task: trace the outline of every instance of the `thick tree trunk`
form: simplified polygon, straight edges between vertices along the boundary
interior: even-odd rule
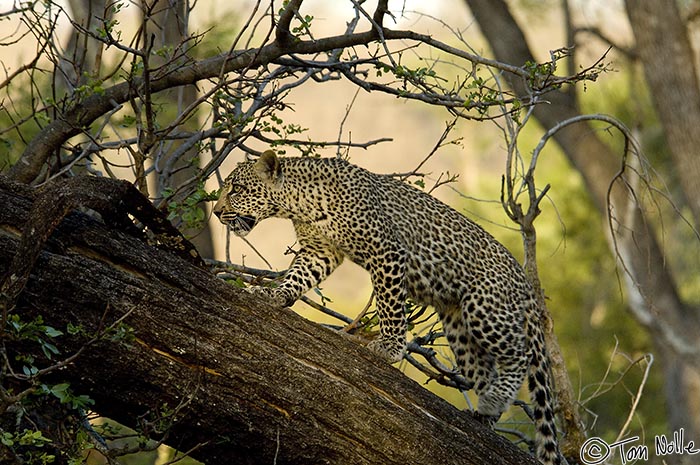
[[[635,38],[636,50],[642,62],[646,79],[655,108],[660,120],[684,194],[694,218],[696,227],[700,228],[700,158],[697,151],[700,146],[700,89],[696,72],[695,55],[691,47],[686,26],[682,20],[676,0],[626,0],[625,5]]]
[[[56,342],[65,358],[84,347],[91,335],[120,318],[133,329],[135,339],[131,343],[97,342],[87,347],[69,367],[51,375],[68,382],[76,393],[87,394],[96,402],[93,410],[133,427],[137,418],[162,411],[164,405],[177,410],[176,419],[170,430],[168,443],[182,451],[200,445],[191,455],[207,463],[285,464],[535,464],[534,459],[417,384],[355,342],[300,317],[289,310],[276,310],[186,261],[80,213],[71,213],[60,223],[39,255],[13,311],[27,318],[41,314],[47,324],[63,330],[70,322],[85,329],[77,336],[62,335]],[[20,233],[27,221],[31,201],[7,183],[0,184],[0,273],[4,275],[19,245]],[[6,376],[2,383],[14,382]]]

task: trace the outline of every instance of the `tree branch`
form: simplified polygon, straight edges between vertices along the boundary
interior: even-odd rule
[[[281,13],[275,29],[276,39],[277,43],[281,46],[288,46],[293,40],[293,36],[290,31],[291,20],[297,15],[300,7],[303,0],[290,0]]]
[[[296,55],[313,54],[369,44],[377,40],[377,31],[370,31],[304,41],[296,40],[284,46],[276,41],[259,48],[234,51],[174,68],[151,77],[148,83],[152,94],[171,88],[195,83],[201,80],[218,77],[223,74],[265,66],[286,55]],[[20,182],[29,183],[37,177],[48,157],[70,138],[81,133],[102,115],[130,99],[138,97],[146,84],[143,77],[132,77],[129,81],[120,83],[88,96],[77,102],[58,118],[47,125],[29,142],[20,159],[9,171],[9,176]],[[500,70],[526,80],[530,78],[530,72],[522,67],[510,65],[466,52],[436,40],[427,35],[408,31],[383,29],[384,41],[398,41],[407,40],[419,42],[473,63]],[[553,88],[577,78],[567,77],[550,77],[547,84]]]

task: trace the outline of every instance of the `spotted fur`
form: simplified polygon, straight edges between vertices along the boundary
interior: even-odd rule
[[[491,425],[513,401],[527,375],[537,430],[536,455],[543,464],[561,464],[557,447],[547,355],[534,292],[518,262],[501,244],[479,226],[435,198],[391,177],[378,175],[338,159],[278,158],[268,150],[257,161],[241,163],[228,177],[214,213],[238,235],[244,236],[259,222],[268,217],[288,218],[293,221],[300,247],[289,269],[277,287],[259,288],[279,305],[290,305],[304,293],[324,280],[346,257],[368,270],[375,290],[381,336],[369,346],[393,362],[402,359],[406,345],[405,303],[409,297],[416,302],[433,306],[441,318],[446,337],[466,380],[473,385],[479,399],[477,415]]]

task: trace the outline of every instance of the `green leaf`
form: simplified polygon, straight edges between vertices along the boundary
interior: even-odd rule
[[[55,355],[59,354],[60,352],[56,346],[50,343],[43,341],[41,341],[41,348],[45,356],[49,359],[50,359]]]
[[[51,439],[44,437],[41,431],[33,431],[25,429],[21,436],[20,435],[17,439],[20,445],[28,446],[41,447],[45,444],[52,442]]]
[[[85,408],[91,406],[95,403],[93,399],[86,395],[81,395],[77,396],[73,396],[71,399],[71,407],[74,409]]]
[[[62,383],[49,387],[46,385],[42,385],[41,387],[43,391],[54,396],[63,404],[70,402],[70,398],[69,383]]]
[[[14,435],[11,433],[7,432],[3,432],[0,436],[0,443],[8,447],[10,447],[14,445]]]
[[[48,336],[52,338],[60,336],[64,334],[63,332],[54,328],[50,326],[44,326],[44,333]]]
[[[37,367],[32,365],[33,366],[26,366],[26,365],[22,367],[22,370],[25,375],[29,377],[35,376],[38,372],[39,371]]]
[[[129,127],[133,126],[136,122],[136,118],[132,115],[124,115],[121,123],[119,124],[123,127]]]
[[[83,329],[82,325],[75,325],[69,322],[67,326],[66,330],[69,335],[76,335],[82,332],[84,330]]]

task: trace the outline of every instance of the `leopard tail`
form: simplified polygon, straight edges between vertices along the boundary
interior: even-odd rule
[[[527,375],[529,389],[534,416],[536,432],[535,441],[535,456],[543,465],[561,465],[562,461],[558,448],[556,427],[554,417],[554,404],[552,384],[550,377],[549,361],[542,328],[539,323],[538,312],[534,312],[534,318],[529,318],[527,326],[531,357]]]

